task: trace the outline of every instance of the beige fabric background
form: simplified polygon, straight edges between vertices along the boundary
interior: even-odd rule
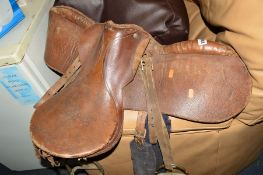
[[[172,125],[173,133],[171,137],[171,141],[172,147],[177,163],[183,166],[193,175],[234,175],[250,163],[257,158],[263,148],[263,114],[263,16],[263,0],[201,0],[201,12],[205,20],[212,25],[224,28],[222,32],[215,34],[207,28],[201,16],[198,6],[189,0],[185,0],[190,20],[190,30],[189,39],[193,39],[202,38],[222,42],[230,45],[235,49],[247,66],[253,79],[253,91],[248,105],[243,112],[234,119],[220,124],[201,124],[173,118]],[[106,174],[118,175],[116,174],[133,174],[130,154],[129,143],[134,137],[130,135],[124,135],[115,150],[108,156],[99,162],[105,167]],[[131,111],[125,111],[125,117],[124,132],[133,130],[135,125],[136,115],[138,113]]]

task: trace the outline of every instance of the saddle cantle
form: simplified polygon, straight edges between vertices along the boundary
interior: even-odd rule
[[[96,23],[95,22],[80,12],[69,7],[64,6],[62,7],[56,7],[51,9],[49,15],[48,33],[45,51],[45,56],[44,56],[46,64],[51,68],[59,73],[64,73],[72,63],[78,55],[78,51],[79,41],[82,32],[87,28]]]
[[[33,142],[38,148],[51,155],[66,158],[92,157],[106,152],[114,147],[119,140],[122,132],[123,110],[127,109],[145,111],[147,110],[146,94],[143,79],[139,72],[143,68],[140,63],[150,61],[153,68],[153,77],[161,112],[173,116],[193,121],[212,123],[221,122],[232,118],[244,108],[250,95],[252,85],[249,74],[245,66],[238,56],[231,48],[214,42],[200,43],[196,41],[187,41],[165,46],[158,43],[146,32],[141,28],[135,25],[119,25],[109,22],[98,24],[91,22],[89,26],[81,28],[82,32],[78,38],[74,38],[74,44],[70,45],[68,49],[59,46],[65,44],[62,37],[60,41],[49,50],[49,44],[61,36],[56,35],[48,36],[46,56],[50,55],[54,56],[54,50],[68,56],[68,60],[77,60],[81,66],[65,85],[57,92],[37,107],[30,124],[30,129]],[[53,17],[68,21],[66,10],[75,15],[79,15],[75,11],[69,8],[54,8],[51,13],[55,13]],[[59,69],[63,74],[70,64],[65,64],[63,69]],[[72,35],[67,35],[67,42],[71,41]],[[73,20],[78,20],[83,17],[77,18]]]

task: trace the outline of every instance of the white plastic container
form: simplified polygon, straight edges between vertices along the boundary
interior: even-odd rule
[[[13,170],[25,170],[41,168],[40,160],[36,157],[30,136],[29,129],[29,125],[32,114],[34,111],[33,105],[58,78],[58,76],[54,73],[45,65],[44,58],[44,54],[48,21],[48,15],[49,11],[55,0],[24,0],[21,8],[26,17],[23,21],[10,32],[5,35],[0,41],[0,163],[1,163]]]
[[[0,8],[0,31],[1,31],[3,26],[7,24],[13,17],[13,13],[11,5],[9,1],[10,0],[0,0],[0,5],[1,3]]]

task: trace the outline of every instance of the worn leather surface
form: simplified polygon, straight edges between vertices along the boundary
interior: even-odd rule
[[[128,92],[135,97],[136,101],[128,100],[129,104],[138,106],[138,100],[143,101],[144,94],[139,93],[144,90],[139,88],[142,83],[136,77],[141,59],[144,55],[150,55],[152,59],[154,75],[161,111],[170,115],[191,120],[211,123],[224,121],[231,118],[243,109],[250,94],[251,82],[246,68],[234,51],[227,47],[213,42],[199,45],[197,41],[190,41],[166,46],[158,44],[150,35],[139,27],[134,25],[118,25],[111,22],[99,24],[95,24],[85,30],[81,35],[78,48],[80,60],[82,66],[75,79],[55,95],[37,108],[33,115],[30,125],[30,129],[33,142],[37,147],[51,155],[66,158],[92,157],[106,152],[113,148],[119,140],[122,132],[123,110],[127,107],[124,99],[126,95],[124,88],[135,82]],[[146,110],[143,105],[136,110]]]
[[[158,96],[161,112],[170,115],[189,120],[210,123],[216,123],[224,121],[238,114],[240,107],[246,105],[247,98],[250,94],[251,82],[249,75],[243,63],[238,61],[239,59],[232,50],[219,44],[212,42],[208,42],[208,44],[203,46],[198,45],[197,41],[188,41],[163,47],[153,46],[157,48],[151,50],[153,62],[153,76],[155,81],[155,85]],[[145,91],[143,87],[143,82],[138,71],[134,79],[124,90],[124,109],[135,110],[146,110]],[[243,82],[241,86],[240,82]]]
[[[220,124],[204,124],[177,119],[173,122],[173,127],[177,132],[171,136],[171,145],[173,146],[177,161],[188,169],[190,173],[197,175],[212,174],[218,175],[227,174],[236,174],[255,160],[262,151],[263,147],[263,133],[262,112],[262,106],[260,89],[262,89],[261,80],[262,80],[261,73],[263,65],[261,64],[262,50],[262,33],[260,30],[263,25],[261,20],[263,16],[261,8],[262,1],[259,0],[244,2],[234,0],[220,1],[214,1],[210,0],[204,1],[203,2],[203,14],[208,23],[215,21],[214,26],[226,26],[225,31],[217,35],[212,33],[212,38],[234,46],[237,52],[248,66],[250,72],[253,76],[253,89],[251,98],[245,110],[232,121],[224,125]],[[100,162],[105,168],[107,174],[133,174],[130,156],[130,150],[126,149],[133,136],[127,137],[123,136],[121,141],[116,150],[109,156]],[[190,33],[189,37],[192,39],[201,38],[211,38],[211,34],[201,19],[194,16],[200,16],[200,10],[195,4],[185,0],[187,9],[193,16],[189,16],[190,22]],[[132,127],[132,122],[136,116],[133,112],[126,112],[125,119],[124,128],[130,131]],[[200,32],[192,33],[196,29]]]
[[[249,94],[241,93],[245,92],[249,93],[249,89],[251,84],[245,67],[231,48],[224,45],[213,42],[208,42],[207,44],[200,46],[197,41],[190,41],[166,46],[160,46],[157,42],[151,50],[156,53],[153,56],[154,65],[157,69],[154,73],[154,77],[157,81],[156,86],[162,112],[185,119],[203,122],[220,122],[226,120],[240,112],[240,108],[244,108]],[[134,79],[124,90],[124,99],[123,103],[124,109],[137,110],[146,110],[146,106],[145,93],[140,75],[137,73]],[[65,45],[62,40],[57,41],[58,36],[51,31],[50,43],[57,43],[57,45],[53,45],[52,49],[46,49],[46,55],[54,56],[52,58],[46,57],[46,60],[51,60],[55,58],[54,52],[62,52],[69,57],[66,59],[74,60],[68,56],[74,57],[70,49],[65,50],[61,45]],[[75,10],[68,7],[55,7],[50,12],[53,22],[51,22],[51,29],[56,28],[56,20],[60,20],[59,16],[64,12],[67,14],[81,15]],[[79,46],[81,54],[86,53],[82,58],[88,58],[89,51],[84,49],[83,46]],[[218,95],[221,99],[232,98],[228,102],[214,103],[219,100]],[[193,97],[189,98],[188,95],[189,91],[193,91]],[[246,82],[241,89],[239,82]],[[221,108],[228,108],[223,114]],[[240,103],[233,103],[230,101],[237,101]],[[226,81],[228,85],[221,83]],[[75,34],[69,33],[67,36]],[[237,94],[242,94],[242,98]],[[201,57],[199,54],[206,55]],[[205,97],[201,94],[207,94]],[[160,100],[164,98],[167,101]],[[65,14],[63,17],[68,18]],[[172,91],[175,96],[171,95]],[[223,87],[225,91],[221,91]],[[66,26],[68,22],[63,25]],[[234,66],[236,69],[234,72]]]
[[[166,1],[160,0],[98,0],[59,0],[57,5],[65,5],[73,7],[79,10],[97,22],[103,22],[111,20],[119,24],[134,24],[138,25],[142,27],[153,36],[156,40],[162,44],[171,44],[176,42],[185,40],[188,38],[189,28],[189,22],[185,6],[183,0],[168,0]]]
[[[47,65],[51,68],[59,73],[65,72],[69,66],[73,61],[79,54],[78,47],[81,33],[87,28],[96,23],[91,19],[87,17],[87,16],[76,10],[71,10],[71,8],[64,7],[62,8],[57,7],[50,11],[49,16],[48,30],[46,46],[45,50],[49,51],[45,53],[44,58]]]
[[[250,108],[249,112],[243,112],[235,119],[225,123],[213,124],[204,124],[178,119],[174,122],[173,129],[177,132],[171,136],[171,141],[176,157],[177,162],[185,167],[193,174],[199,175],[208,174],[236,174],[254,160],[260,153],[263,145],[262,141],[263,123],[260,122],[262,105],[260,95],[257,90],[260,90],[260,82],[262,78],[260,78],[261,56],[261,33],[255,29],[261,29],[262,23],[255,20],[261,20],[260,16],[262,16],[260,6],[260,0],[241,3],[238,1],[231,0],[229,1],[218,1],[216,6],[212,6],[206,9],[209,13],[208,21],[213,20],[213,16],[220,14],[216,25],[223,24],[225,19],[227,20],[227,28],[232,29],[232,26],[236,26],[230,33],[228,29],[224,33],[222,41],[234,46],[238,53],[242,53],[240,58],[245,59],[246,65],[250,65],[249,69],[255,79],[253,81],[253,85],[256,85],[252,92],[253,94],[249,104]],[[123,136],[115,151],[99,162],[103,165],[107,174],[132,174],[132,167],[130,157],[129,143],[133,138],[133,136]],[[127,111],[125,114],[124,130],[132,132],[133,121],[136,121],[136,116]],[[197,18],[189,16],[190,22],[190,33],[196,29],[202,29],[205,27],[202,21]],[[191,39],[204,38],[211,38],[211,35],[200,30],[193,35],[189,35]],[[196,5],[190,2],[191,8],[187,5],[188,14],[196,14],[200,16],[199,10]],[[238,5],[246,6],[246,9],[239,13],[236,13],[242,8]],[[246,120],[238,121],[239,116],[246,117]],[[206,1],[208,5],[212,1]],[[249,37],[252,33],[254,37]],[[233,4],[234,9],[230,8]],[[209,30],[207,27],[203,30]],[[189,2],[185,1],[186,5]],[[249,11],[249,13],[242,13],[245,12]]]
[[[85,49],[84,53],[80,52],[80,57],[87,56],[77,77],[66,87],[59,93],[37,108],[32,118],[30,126],[31,134],[34,144],[39,148],[54,156],[67,158],[88,157],[104,153],[113,147],[119,141],[121,134],[123,118],[122,95],[122,89],[127,83],[131,81],[136,70],[133,69],[133,64],[138,66],[148,40],[146,33],[141,32],[136,34],[136,39],[132,35],[139,29],[122,26],[118,27],[114,27],[108,24],[97,24],[87,29],[82,36],[90,44],[90,36],[94,37],[91,52]],[[66,129],[68,134],[64,134]]]

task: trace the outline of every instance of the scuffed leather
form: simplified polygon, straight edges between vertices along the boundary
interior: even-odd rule
[[[127,83],[131,81],[134,75],[133,64],[139,65],[140,59],[148,42],[147,34],[142,32],[138,33],[136,39],[132,35],[137,32],[137,28],[118,27],[108,24],[96,24],[86,30],[83,35],[85,42],[90,43],[93,40],[91,51],[84,49],[85,54],[80,51],[80,57],[86,56],[88,58],[83,58],[84,62],[80,71],[74,80],[66,87],[35,110],[30,125],[31,136],[34,143],[37,147],[51,155],[66,158],[92,157],[107,152],[115,146],[121,137],[123,117],[122,94],[122,89]],[[84,48],[87,47],[84,42]]]
[[[233,49],[225,45],[212,42],[207,42],[207,44],[199,45],[197,41],[187,41],[165,46],[161,46],[157,43],[153,44],[155,45],[152,49],[152,54],[156,54],[156,57],[153,55],[154,62],[158,68],[164,67],[162,72],[157,71],[155,78],[159,81],[168,82],[172,81],[169,86],[167,83],[158,83],[156,84],[159,94],[161,108],[162,112],[182,118],[195,121],[211,123],[224,121],[234,116],[240,112],[239,108],[244,108],[250,92],[251,84],[248,75],[242,74],[246,72],[246,67],[239,60],[238,56]],[[143,84],[138,73],[137,73],[132,83],[125,87],[123,96],[124,98],[124,109],[137,110],[146,110],[146,100],[144,94]],[[69,50],[64,50],[58,45],[64,45],[62,40],[60,44],[56,40],[57,37],[52,33],[52,37],[49,43],[57,43],[57,45],[53,45],[54,48],[50,50],[46,49],[45,53],[52,52],[63,52],[64,54],[73,56]],[[53,8],[50,13],[59,15],[64,13],[67,14],[82,15],[74,9],[69,7],[58,7]],[[187,75],[179,75],[189,77],[183,81],[180,79],[169,78],[164,75],[168,75],[170,70],[172,70],[187,73]],[[220,96],[223,100],[229,96],[233,96],[231,100],[238,98],[238,103],[213,103],[217,100],[218,93],[221,93]],[[200,76],[206,76],[206,80],[211,79],[207,82],[204,80],[195,85],[193,80],[197,78],[198,74],[194,73],[199,71]],[[196,97],[190,101],[186,94],[189,89],[193,89]],[[210,90],[214,88],[218,90],[217,86],[214,87],[210,82],[211,81],[225,89],[224,93]],[[230,59],[239,70],[235,70],[236,74],[230,73],[234,68],[225,61]],[[89,55],[89,50],[83,49],[83,41],[79,47],[81,50],[81,54]],[[239,93],[231,92],[233,87],[240,90],[240,92],[245,92],[241,99],[238,94]],[[169,69],[165,68],[166,60],[171,60],[172,56],[175,59],[168,64],[173,64]],[[233,75],[234,79],[230,76],[225,76],[224,80],[217,77],[222,77],[219,72],[223,72],[227,75]],[[207,61],[200,63],[206,58],[199,58],[198,54],[207,55]],[[116,75],[110,78],[115,81],[120,81],[121,77]],[[53,16],[52,21],[53,27],[55,27],[57,16]],[[232,106],[231,110],[223,110],[226,112],[222,113],[220,109],[228,107],[230,109],[230,106]],[[228,86],[218,83],[221,81],[228,81],[229,85]],[[207,94],[208,100],[198,95],[199,94]],[[199,110],[193,109],[195,105],[200,104],[201,106]],[[218,62],[214,67],[210,64],[204,62]],[[245,82],[241,90],[239,87],[239,82]],[[193,72],[184,72],[183,69],[193,69]],[[194,86],[202,86],[203,88],[196,91]],[[174,99],[172,95],[170,95],[173,90],[177,100],[172,100]],[[190,54],[182,61],[179,60],[186,54]],[[194,66],[199,64],[203,64],[197,70]],[[167,89],[168,93],[164,94],[162,89]],[[91,47],[90,41],[85,43]],[[181,106],[186,106],[183,111]],[[70,33],[69,32],[68,36],[75,35]],[[80,58],[90,58],[81,56]],[[237,80],[237,76],[242,79]],[[179,84],[184,84],[184,86],[179,86]],[[46,59],[47,60],[52,60],[54,58]],[[166,101],[161,100],[164,97]],[[170,54],[170,58],[166,56]],[[65,18],[70,18],[65,15]],[[88,64],[91,66],[94,64]],[[191,87],[191,81],[193,87]]]
[[[167,1],[159,0],[59,0],[57,5],[65,5],[73,7],[79,10],[97,22],[103,22],[111,20],[119,24],[134,24],[138,25],[142,27],[153,36],[156,40],[162,44],[170,44],[181,41],[187,40],[189,31],[189,23],[187,14],[185,6],[183,0],[165,0]]]
[[[75,10],[71,10],[71,8],[63,7],[64,8],[57,7],[50,11],[49,16],[47,39],[44,58],[47,65],[54,70],[59,73],[65,72],[69,66],[73,61],[79,54],[78,50],[79,42],[80,35],[84,32],[84,30],[94,24],[95,22],[80,12]]]
[[[111,22],[100,24],[95,24],[85,30],[80,38],[79,54],[82,65],[80,70],[75,79],[55,95],[37,108],[33,115],[30,125],[31,136],[34,144],[40,149],[51,155],[66,158],[92,157],[103,154],[113,148],[119,140],[122,134],[123,112],[125,108],[125,88],[137,80],[136,75],[142,57],[150,54],[153,64],[153,72],[159,98],[161,112],[190,120],[211,123],[224,121],[231,118],[243,109],[250,94],[251,83],[249,75],[244,65],[233,51],[227,47],[221,47],[216,43],[201,45],[194,41],[184,42],[167,46],[158,44],[150,35],[141,28],[135,25],[118,25]],[[142,83],[138,82],[134,89],[127,91],[134,96],[139,94],[144,90],[139,88]],[[140,98],[136,98],[134,105],[140,104],[137,99],[143,100],[143,93]],[[192,95],[189,96],[189,89],[193,89]],[[144,106],[139,106],[139,110],[145,110]],[[170,70],[175,70],[174,74],[170,75]],[[238,99],[240,103],[233,103]],[[224,92],[220,91],[224,88]]]
[[[262,150],[263,130],[263,123],[261,122],[262,110],[261,111],[262,104],[258,87],[260,87],[260,71],[252,71],[253,77],[258,77],[252,82],[256,87],[253,92],[253,96],[246,110],[238,116],[239,117],[221,127],[222,123],[218,124],[211,124],[207,127],[203,128],[203,124],[180,119],[176,119],[173,129],[177,132],[171,135],[171,144],[177,158],[177,162],[184,166],[191,174],[199,175],[210,174],[218,175],[225,174],[236,174],[249,164],[255,160]],[[233,44],[239,53],[241,53],[241,58],[245,59],[245,63],[249,65],[249,70],[259,70],[261,66],[261,32],[257,33],[254,37],[244,37],[253,31],[262,29],[262,22],[253,22],[253,20],[261,20],[261,10],[255,10],[261,7],[261,0],[244,2],[232,0],[228,1],[217,1],[217,5],[206,9],[207,13],[211,14],[207,17],[207,21],[214,20],[213,16],[218,16],[220,21],[216,25],[224,23],[226,17],[234,17],[227,20],[228,28],[232,30],[232,26],[240,25],[230,32],[226,30],[223,35],[219,35],[218,40],[225,42],[231,45]],[[109,174],[120,175],[124,174],[133,175],[130,157],[129,143],[133,138],[132,134],[131,136],[123,136],[115,151],[100,161],[105,170]],[[190,32],[195,31],[196,33],[191,34],[191,39],[195,39],[202,38],[211,39],[215,38],[215,34],[210,33],[208,28],[203,24],[202,18],[190,17]],[[124,126],[125,130],[130,130],[132,126],[130,121],[136,120],[136,116],[126,112],[125,119],[126,123]],[[193,14],[201,15],[194,3],[190,4],[196,8],[190,9]],[[236,5],[239,4],[247,8],[244,10]],[[245,36],[236,38],[238,41],[233,40],[239,34]],[[209,4],[213,0],[209,0],[204,3]],[[229,7],[232,5],[237,8],[233,9]],[[242,116],[242,122],[237,121],[241,118]],[[240,9],[242,13],[237,13]],[[240,33],[240,29],[245,30]],[[243,13],[243,17],[239,16]]]
[[[159,46],[155,43],[153,47],[149,46],[153,62],[153,74],[155,81],[155,86],[159,99],[159,103],[161,112],[173,116],[189,120],[208,123],[217,123],[227,120],[236,115],[241,111],[237,108],[243,109],[246,105],[251,92],[251,80],[246,68],[237,55],[232,49],[227,46],[213,42],[209,42],[205,45],[201,46],[195,41],[186,41],[166,46]],[[143,87],[143,82],[138,72],[134,79],[124,90],[124,109],[135,110],[146,110],[145,91]],[[189,97],[189,90],[194,93],[193,97]]]
[[[185,120],[176,119],[174,130],[187,131],[177,133],[171,135],[171,143],[177,158],[177,162],[187,168],[190,173],[198,175],[209,174],[235,174],[245,167],[258,156],[262,149],[262,140],[263,124],[260,120],[262,103],[258,97],[256,98],[253,97],[248,105],[252,107],[248,114],[245,112],[238,115],[246,118],[242,123],[234,119],[234,122],[227,122],[227,125],[220,127],[221,124],[212,124],[214,129],[202,128],[202,124]],[[260,66],[261,55],[260,51],[261,43],[260,38],[260,33],[250,39],[251,40],[238,38],[238,41],[228,39],[236,36],[235,30],[244,28],[244,31],[250,33],[250,30],[261,29],[261,23],[257,22],[252,25],[250,19],[256,20],[260,20],[261,13],[258,10],[255,14],[253,5],[260,7],[260,1],[254,2],[249,1],[244,5],[247,9],[242,11],[243,14],[248,16],[240,18],[238,13],[235,12],[241,8],[232,9],[228,11],[223,9],[229,9],[229,4],[239,3],[239,1],[231,1],[227,2],[222,1],[218,1],[219,5],[215,7],[206,9],[211,14],[208,21],[214,17],[218,12],[222,24],[230,12],[235,15],[229,15],[235,18],[228,20],[228,28],[235,24],[242,25],[231,32],[226,31],[224,35],[225,39],[221,41],[235,45],[235,49],[240,53],[246,64],[249,64],[252,69],[258,70]],[[121,141],[118,145],[114,152],[100,162],[107,173],[116,175],[120,174],[132,174],[132,166],[130,160],[129,142],[133,139],[133,136],[123,136]],[[211,35],[204,32],[204,30],[210,30],[202,25],[202,21],[190,16],[190,30],[200,29],[190,39],[207,38],[211,38]],[[136,120],[136,115],[131,115],[128,113],[124,119],[129,123],[124,126],[126,130],[130,130],[131,126],[128,120]],[[255,86],[260,88],[260,77],[252,71],[253,77],[258,77],[257,81],[253,80]],[[252,94],[259,94],[256,87]],[[253,11],[248,13],[244,13],[248,9]],[[248,126],[243,123],[252,124]],[[199,13],[198,9],[194,12]],[[255,28],[255,24],[259,26]],[[207,3],[212,2],[207,0]],[[252,27],[248,29],[249,25]],[[247,20],[243,19],[250,18]]]

